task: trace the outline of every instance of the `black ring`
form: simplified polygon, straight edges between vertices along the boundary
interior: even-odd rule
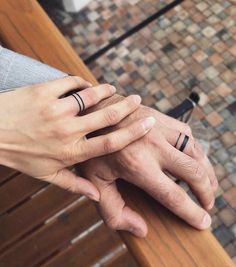
[[[185,135],[183,142],[180,147],[179,149],[182,153],[185,148],[189,139],[189,136]]]
[[[79,106],[80,109],[79,112],[83,111],[82,110],[81,105],[79,101],[75,95],[74,94],[70,95],[73,96],[77,102]]]
[[[181,135],[181,133],[180,133],[178,138],[174,146],[176,148]]]
[[[75,93],[79,98],[81,101],[83,107],[82,111],[85,110],[85,106],[84,102],[82,98],[79,94],[80,93]]]

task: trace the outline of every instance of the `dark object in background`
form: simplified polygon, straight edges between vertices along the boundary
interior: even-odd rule
[[[184,120],[186,122],[188,121],[194,108],[198,103],[200,99],[199,95],[195,92],[192,92],[188,98],[187,98],[180,104],[171,110],[167,112],[167,115],[174,118],[180,118],[180,120]],[[185,119],[184,117],[185,115]]]

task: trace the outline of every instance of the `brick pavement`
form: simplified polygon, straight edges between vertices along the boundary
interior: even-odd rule
[[[185,2],[145,28],[127,39],[89,65],[89,67],[100,82],[106,81],[115,85],[122,94],[138,93],[143,97],[143,103],[164,112],[178,104],[193,90],[199,93],[201,97],[200,105],[193,114],[207,130],[210,147],[209,154],[218,178],[220,187],[218,191],[215,206],[211,213],[213,218],[212,231],[232,258],[236,261],[236,9],[235,0],[228,1],[220,0],[186,0]],[[144,0],[131,0],[125,1],[115,0],[93,1],[87,7],[77,14],[68,14],[57,6],[48,6],[48,12],[69,41],[80,55],[84,59],[95,52],[109,41],[123,33],[128,29],[165,5],[168,1]]]

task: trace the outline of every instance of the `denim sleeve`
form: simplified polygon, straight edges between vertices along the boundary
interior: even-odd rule
[[[28,85],[40,83],[46,81],[52,80],[66,76],[67,74],[31,58],[27,57],[4,48],[0,45],[0,91],[2,92],[11,90]]]

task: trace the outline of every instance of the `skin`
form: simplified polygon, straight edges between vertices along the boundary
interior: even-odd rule
[[[84,194],[94,200],[99,201],[100,193],[94,184],[70,171],[67,167],[74,165],[75,163],[82,162],[94,157],[98,157],[109,153],[113,153],[123,148],[146,134],[153,126],[155,122],[154,118],[149,116],[138,120],[126,126],[104,135],[88,139],[86,136],[91,132],[113,125],[119,122],[136,110],[140,104],[141,100],[139,96],[130,96],[119,102],[107,106],[99,110],[83,116],[78,116],[79,108],[78,104],[72,96],[60,97],[75,89],[80,90],[80,94],[84,101],[86,109],[95,105],[103,99],[110,97],[115,93],[115,87],[106,84],[93,87],[91,84],[79,77],[66,77],[57,80],[37,85],[20,88],[17,90],[0,94],[0,115],[1,119],[0,124],[0,163],[4,165],[15,169],[34,177],[54,184],[70,191]]]
[[[144,237],[147,233],[147,226],[144,220],[138,213],[127,206],[117,189],[116,184],[116,179],[121,178],[141,188],[166,207],[189,224],[198,229],[205,229],[209,227],[211,223],[211,219],[207,211],[213,207],[214,203],[214,194],[217,189],[218,183],[213,168],[201,147],[194,139],[189,126],[177,120],[171,118],[155,110],[141,105],[136,111],[116,125],[103,133],[111,132],[127,125],[138,119],[148,116],[152,116],[156,118],[156,123],[150,132],[142,138],[124,148],[124,149],[108,156],[104,156],[89,160],[77,166],[77,170],[90,180],[98,189],[100,193],[100,200],[98,204],[98,208],[104,220],[109,227],[115,230],[127,230],[139,237]],[[182,188],[175,183],[168,177],[168,173],[186,182],[191,188],[193,192],[200,202],[201,207],[193,201]],[[105,106],[122,100],[121,96],[115,95],[95,107],[96,110]],[[190,137],[189,142],[182,153],[177,149],[181,144],[185,134]],[[182,134],[176,149],[174,146],[179,136],[181,131]]]
[[[0,95],[1,116],[0,129],[0,163],[25,173],[36,178],[44,180],[76,193],[82,193],[94,200],[99,201],[97,205],[104,220],[109,227],[116,230],[127,230],[140,237],[144,237],[147,233],[147,227],[143,218],[136,212],[127,206],[116,187],[116,179],[121,178],[140,187],[162,204],[191,225],[199,229],[204,229],[210,226],[211,220],[207,210],[211,209],[214,204],[214,194],[218,184],[211,164],[199,145],[195,142],[190,129],[187,125],[150,108],[140,105],[140,97],[132,96],[125,98],[114,94],[115,90],[113,86],[103,85],[92,87],[89,83],[78,77],[68,77],[51,82],[26,87]],[[201,206],[192,201],[184,191],[168,177],[168,173],[187,182],[198,199]],[[78,116],[78,104],[72,96],[59,98],[73,89],[81,89],[80,94],[84,100],[86,108],[91,108],[82,116]],[[190,139],[184,151],[180,153],[179,149],[185,134],[189,135]],[[66,168],[80,162],[77,167],[80,175],[77,175]],[[183,133],[176,149],[174,146],[180,133]]]

